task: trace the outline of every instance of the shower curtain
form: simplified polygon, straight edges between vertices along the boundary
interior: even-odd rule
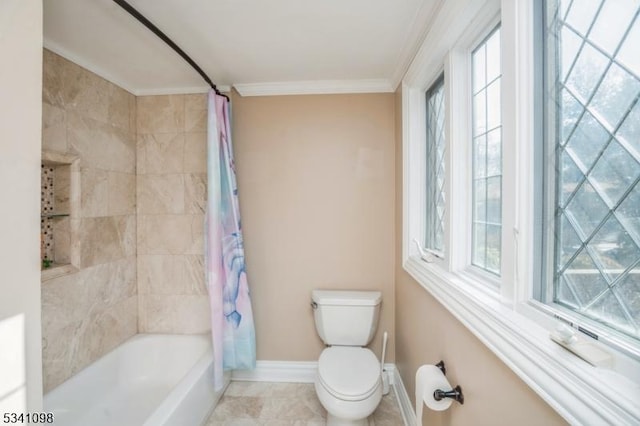
[[[239,212],[235,172],[231,139],[230,116],[230,105],[227,99],[210,90],[208,97],[208,190],[206,221],[206,262],[207,282],[210,299],[214,362],[214,385],[216,390],[223,388],[223,370],[255,368],[255,332],[250,298],[245,267],[243,241]]]

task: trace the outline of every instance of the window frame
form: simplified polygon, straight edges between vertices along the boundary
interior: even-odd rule
[[[484,136],[486,141],[490,132],[488,127],[482,135],[476,135],[473,128],[476,117],[476,113],[474,105],[474,98],[479,92],[484,91],[485,101],[485,121],[487,121],[488,107],[487,95],[489,85],[485,86],[476,93],[474,93],[474,82],[473,82],[475,70],[473,66],[473,56],[482,46],[486,46],[489,40],[501,27],[500,19],[496,18],[494,23],[489,25],[486,31],[482,33],[480,40],[474,43],[469,50],[470,60],[469,78],[471,82],[469,94],[470,100],[470,114],[468,118],[470,122],[471,131],[469,143],[472,145],[471,150],[471,162],[470,167],[472,171],[471,178],[471,237],[471,242],[470,249],[471,251],[469,268],[474,271],[486,280],[488,284],[499,286],[501,274],[501,266],[497,271],[493,271],[488,268],[486,264],[487,234],[486,228],[489,224],[488,218],[484,218],[485,234],[485,265],[484,267],[475,263],[473,251],[475,246],[476,238],[474,230],[474,226],[481,222],[475,218],[476,198],[475,184],[477,179],[476,177],[475,138]],[[500,151],[501,155],[500,174],[500,208],[501,212],[503,207],[502,184],[503,178],[502,171],[503,167],[502,160],[502,113],[500,119]],[[500,64],[500,76],[495,78],[500,80],[500,84],[502,84],[502,64]],[[483,178],[485,185],[488,185],[489,176]],[[485,52],[485,74],[488,66],[486,62],[487,56]],[[502,241],[500,247],[500,258],[502,258]],[[502,233],[502,214],[501,215],[500,228]],[[500,109],[502,109],[502,88],[501,95]],[[486,151],[484,156],[488,156],[488,151]],[[485,215],[487,215],[487,209],[485,206]],[[485,189],[485,196],[489,190]],[[484,201],[488,203],[488,196]],[[488,142],[485,142],[485,146],[488,146]],[[492,131],[499,127],[495,127]],[[500,267],[502,263],[500,260]]]
[[[535,168],[536,173],[544,174],[544,181],[540,178],[535,191],[539,193],[536,205],[536,214],[540,215],[537,225],[542,238],[538,244],[535,262],[540,265],[541,271],[537,287],[534,291],[534,299],[545,305],[544,310],[568,323],[582,327],[613,347],[633,357],[640,359],[640,341],[636,342],[628,335],[559,303],[554,300],[556,286],[554,270],[556,258],[555,252],[558,248],[558,242],[555,237],[558,224],[556,213],[557,176],[555,170],[558,161],[557,148],[557,130],[550,124],[554,121],[556,107],[544,99],[543,92],[549,91],[553,82],[548,81],[549,70],[546,69],[549,54],[546,50],[552,47],[545,45],[547,39],[541,30],[538,35],[534,33],[537,62],[537,85],[542,89],[538,92],[535,115],[535,121],[542,124],[542,133],[537,138],[535,157],[540,159]],[[541,29],[548,24],[546,20],[546,0],[540,2],[536,18]]]
[[[470,2],[463,0],[449,0],[442,4],[402,83],[403,175],[403,217],[402,260],[404,269],[568,422],[578,424],[640,424],[640,389],[640,361],[613,350],[618,369],[634,372],[629,376],[591,366],[550,340],[549,333],[558,322],[549,307],[533,299],[538,266],[534,260],[540,240],[539,216],[534,214],[539,193],[533,171],[541,160],[535,158],[534,143],[540,131],[535,124],[536,109],[540,104],[535,92],[537,59],[535,55],[534,6],[540,0]],[[494,283],[470,266],[470,174],[467,167],[452,173],[451,159],[455,158],[457,164],[470,164],[470,52],[475,43],[490,31],[499,19],[502,33],[503,218],[501,278]],[[425,234],[420,217],[424,212],[421,185],[424,181],[424,156],[420,156],[420,145],[424,145],[424,92],[443,67],[445,74],[445,98],[447,146],[445,259],[425,263],[414,240]],[[466,117],[466,123],[452,123],[451,117]],[[533,102],[517,102],[530,98]]]
[[[425,169],[425,184],[429,177],[434,177],[429,175],[429,166],[433,166],[438,167],[437,158],[429,158],[429,145],[431,142],[429,135],[429,110],[428,105],[429,95],[442,87],[443,95],[443,113],[446,121],[446,97],[444,72],[443,70],[425,92],[425,161],[429,163]],[[429,219],[435,215],[437,221],[437,209],[434,205],[433,211],[430,211],[430,205],[436,204],[433,200],[429,200],[428,191],[425,191],[425,232],[423,248],[429,254],[441,259],[445,258],[444,252],[446,248],[445,236],[446,234],[446,205],[447,195],[445,190],[446,184],[446,177],[443,189],[445,196],[445,217],[443,217],[443,230],[442,243],[443,249],[439,250],[434,247],[429,247],[428,236],[427,237],[428,229],[431,224]],[[443,124],[444,140],[444,154],[443,161],[445,164],[445,178],[447,171],[447,140],[446,123]]]

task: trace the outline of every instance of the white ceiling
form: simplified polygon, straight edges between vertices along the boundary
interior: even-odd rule
[[[421,41],[438,0],[128,0],[132,5],[163,31],[198,63],[218,86],[234,86],[243,94],[309,93],[391,91],[396,87]],[[198,74],[182,59],[153,34],[111,0],[44,0],[44,46],[138,95],[203,91],[208,87]]]

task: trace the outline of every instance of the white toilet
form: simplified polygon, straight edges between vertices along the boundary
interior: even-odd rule
[[[318,361],[318,372],[315,382],[315,388],[320,401],[328,413],[327,426],[345,426],[368,425],[367,417],[373,413],[381,400],[383,391],[382,387],[380,363],[374,353],[365,347],[374,336],[378,323],[381,293],[376,291],[341,291],[313,290],[312,295],[312,303],[316,328],[320,337],[328,347],[323,350]]]

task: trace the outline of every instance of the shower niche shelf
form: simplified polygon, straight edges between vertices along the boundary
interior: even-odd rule
[[[77,219],[79,195],[79,158],[76,156],[43,150],[42,156],[41,177],[41,281],[46,281],[59,276],[69,274],[77,271],[79,262],[78,231]]]

